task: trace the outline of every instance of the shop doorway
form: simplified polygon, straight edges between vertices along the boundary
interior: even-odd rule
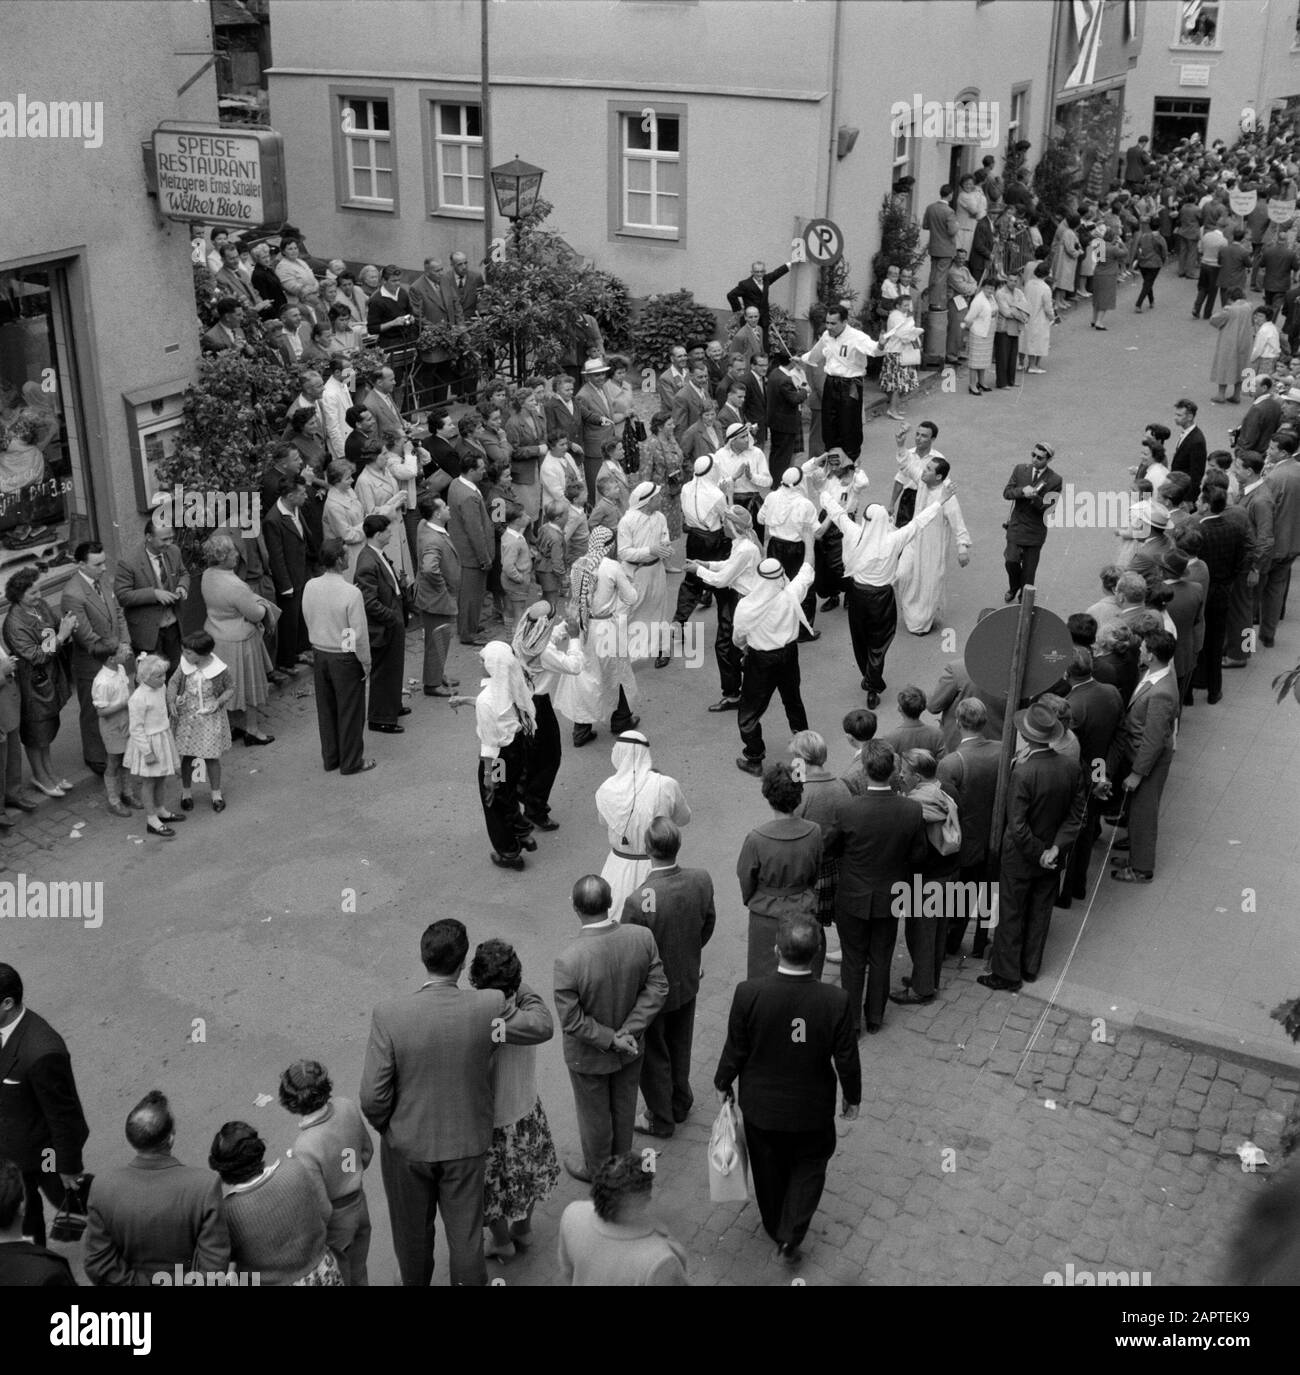
[[[1204,144],[1206,139],[1210,104],[1209,98],[1155,98],[1154,105],[1152,131],[1152,153],[1156,156],[1167,154],[1181,141],[1197,133]]]

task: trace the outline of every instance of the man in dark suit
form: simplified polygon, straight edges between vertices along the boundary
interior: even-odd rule
[[[1176,402],[1174,408],[1175,427],[1177,436],[1169,464],[1170,472],[1186,472],[1190,480],[1190,492],[1199,492],[1203,479],[1207,458],[1207,447],[1204,434],[1196,423],[1197,404],[1189,399],[1183,398]]]
[[[465,320],[476,314],[478,295],[484,284],[484,279],[481,273],[471,268],[465,253],[457,250],[450,255],[450,267],[444,275],[444,284],[455,296]]]
[[[486,469],[481,455],[470,452],[461,458],[461,475],[447,487],[446,498],[449,507],[448,532],[461,566],[461,588],[458,603],[458,631],[461,644],[481,646],[480,623],[488,575],[492,566],[495,549],[493,528],[480,488],[486,476]]]
[[[793,1264],[822,1195],[827,1166],[836,1146],[835,1112],[837,1076],[844,1120],[856,1119],[861,1099],[861,1070],[851,996],[812,977],[812,963],[821,946],[821,934],[814,918],[801,915],[782,918],[777,933],[778,972],[739,984],[733,997],[726,1040],[713,1081],[723,1100],[731,1099],[737,1077],[754,1190],[764,1228],[776,1244],[779,1258]]]
[[[459,297],[447,282],[447,276],[440,261],[434,258],[425,258],[423,274],[412,283],[408,291],[411,308],[419,326],[454,326],[462,323],[464,316]],[[444,348],[432,348],[419,353],[421,401],[436,405],[446,405],[450,380],[450,352]]]
[[[24,1199],[24,1182],[22,1173],[12,1161],[0,1158],[0,1288],[78,1287],[67,1260],[44,1246],[28,1241],[23,1234],[22,1214]]]
[[[1198,515],[1186,524],[1199,530],[1203,541],[1201,555],[1210,575],[1205,604],[1205,634],[1199,660],[1200,678],[1207,690],[1207,703],[1212,706],[1222,699],[1222,668],[1233,588],[1246,569],[1250,550],[1250,523],[1245,511],[1227,506],[1227,487],[1207,482],[1202,489]],[[1261,642],[1268,643],[1272,636],[1265,637],[1261,613]]]
[[[768,357],[765,351],[753,358],[745,378],[746,392],[742,410],[742,418],[750,425],[755,437],[755,443],[762,447],[766,444],[768,433]]]
[[[564,1059],[572,1082],[583,1160],[564,1156],[565,1169],[575,1178],[589,1182],[597,1164],[631,1149],[643,1054],[642,1037],[667,1000],[669,985],[652,933],[642,925],[622,925],[610,912],[611,886],[600,876],[586,875],[575,883],[571,901],[582,923],[582,934],[556,958],[554,970],[554,1004],[563,1035]]]
[[[134,553],[118,560],[114,582],[115,595],[124,612],[132,646],[137,653],[157,653],[167,656],[170,674],[179,665],[181,633],[178,609],[188,596],[192,580],[175,541],[174,524],[179,513],[162,512],[150,517],[145,523],[143,544]]]
[[[923,216],[921,228],[928,234],[926,250],[932,264],[926,297],[929,310],[942,309],[947,303],[948,274],[958,249],[958,223],[956,213],[951,203],[952,185],[946,184],[940,187],[939,199],[927,206]]]
[[[790,465],[795,454],[803,450],[803,431],[802,408],[809,398],[809,392],[806,377],[790,358],[785,358],[766,378],[767,410],[767,424],[771,439],[769,468],[781,473]]]
[[[405,652],[405,618],[398,576],[384,552],[393,534],[389,518],[375,512],[365,517],[362,528],[367,540],[359,554],[353,572],[354,585],[361,592],[365,607],[371,655],[368,718],[368,729],[387,734],[404,733],[397,717],[410,713],[411,709],[402,705],[402,693]]]
[[[719,382],[713,386],[713,394],[716,404],[721,408],[726,404],[733,389],[739,386],[741,390],[741,401],[737,417],[741,419],[748,387],[748,366],[744,359],[736,354],[728,357],[726,370]]]
[[[359,1098],[362,1113],[380,1136],[381,1171],[390,1214],[394,1247],[404,1287],[428,1287],[434,1268],[435,1209],[440,1212],[447,1234],[452,1285],[486,1285],[483,1246],[483,1192],[485,1163],[493,1132],[493,1060],[499,1043],[536,1044],[551,1039],[554,1024],[544,1002],[524,983],[518,988],[513,1013],[500,990],[461,989],[457,984],[470,949],[464,925],[446,918],[428,926],[421,939],[421,960],[429,977],[418,991],[383,1002],[374,1009]]]
[[[1173,756],[1175,729],[1180,707],[1177,684],[1172,665],[1175,649],[1175,638],[1164,629],[1150,631],[1143,637],[1139,660],[1145,672],[1133,694],[1110,755],[1110,788],[1120,785],[1126,802],[1128,839],[1116,840],[1113,848],[1120,853],[1111,878],[1130,883],[1149,883],[1154,875],[1160,800]]]
[[[319,553],[301,513],[307,494],[305,479],[300,473],[293,476],[282,476],[276,484],[277,500],[262,516],[262,527],[278,604],[282,614],[277,626],[276,666],[283,672],[295,674],[300,656],[307,652],[309,644],[302,616],[302,593],[308,577],[315,571]]]
[[[88,1133],[65,1041],[43,1018],[23,1005],[24,987],[14,967],[0,963],[0,1159],[12,1161],[21,1171],[25,1193],[21,1232],[43,1247],[46,1236],[41,1193],[57,1208],[63,1206],[65,1190],[77,1189],[83,1169],[82,1152]]]
[[[101,543],[86,541],[77,545],[74,554],[76,569],[64,585],[61,601],[61,614],[77,617],[73,637],[72,671],[80,706],[79,717],[84,762],[96,774],[104,774],[107,758],[91,693],[94,678],[102,666],[115,657],[133,671],[129,633],[122,609],[106,579],[107,559]]]
[[[461,583],[460,561],[446,529],[450,509],[445,500],[425,490],[418,498],[418,508],[421,519],[417,532],[417,568],[415,588],[415,608],[420,617],[424,634],[423,689],[425,695],[450,697],[460,681],[446,678],[445,669],[450,640],[456,626],[458,597]]]
[[[104,1286],[149,1286],[157,1274],[165,1274],[171,1284],[174,1270],[206,1274],[224,1273],[230,1261],[230,1242],[223,1212],[220,1180],[211,1170],[183,1165],[172,1153],[176,1132],[167,1097],[153,1089],[130,1111],[125,1126],[126,1141],[137,1152],[131,1163],[97,1176],[89,1203],[85,1261],[86,1273],[94,1284]]]
[[[1235,449],[1239,457],[1245,452],[1255,453],[1262,457],[1266,454],[1270,440],[1282,423],[1282,407],[1274,392],[1273,379],[1267,375],[1256,379],[1257,396],[1245,413],[1235,439]]]
[[[965,666],[964,659],[959,657],[949,660],[945,663],[935,687],[927,698],[926,711],[939,716],[945,751],[954,749],[962,737],[957,712],[961,702],[972,697],[978,697],[985,706],[987,724],[985,730],[987,737],[994,740],[1001,739],[1006,704],[1004,696],[986,691],[971,680]],[[981,612],[980,619],[989,613]]]
[[[1060,876],[1059,864],[1079,834],[1084,812],[1084,795],[1080,766],[1051,747],[1064,736],[1065,726],[1053,708],[1046,703],[1036,703],[1015,715],[1016,730],[1030,746],[1030,752],[1013,764],[1009,783],[1006,827],[1002,838],[999,883],[999,916],[993,939],[992,972],[977,981],[995,990],[1019,990],[1023,981],[1034,982],[1039,974]]]
[[[1063,487],[1062,478],[1048,465],[1055,452],[1049,445],[1039,442],[1034,445],[1030,463],[1016,465],[1004,489],[1004,498],[1013,503],[1009,520],[1006,524],[1007,540],[1004,556],[1009,588],[1003,599],[1007,603],[1018,600],[1023,587],[1034,583],[1037,568],[1046,536],[1046,514],[1059,498]]]
[[[646,1116],[635,1121],[636,1130],[651,1136],[672,1137],[675,1126],[687,1120],[693,1103],[690,1074],[695,1008],[701,973],[701,950],[713,934],[716,918],[712,877],[703,869],[682,869],[676,864],[682,833],[668,817],[656,817],[646,831],[646,846],[652,867],[643,884],[625,899],[622,923],[647,927],[654,938],[668,983],[667,1001],[646,1030],[640,1089],[646,1103]]]
[[[727,303],[733,311],[743,313],[747,306],[756,306],[759,311],[760,337],[766,342],[770,325],[770,307],[769,294],[771,285],[788,273],[794,260],[789,260],[771,272],[767,272],[763,261],[755,261],[751,267],[751,275],[737,283],[727,294]]]
[[[1064,865],[1064,879],[1057,901],[1058,907],[1069,908],[1074,898],[1087,899],[1088,873],[1093,848],[1099,833],[1102,808],[1092,791],[1091,784],[1102,781],[1116,733],[1124,714],[1124,703],[1118,688],[1093,677],[1092,655],[1088,649],[1076,645],[1067,674],[1068,690],[1065,696],[1070,715],[1070,727],[1079,743],[1081,769],[1084,775],[1085,809],[1080,832]],[[1191,637],[1189,628],[1187,657],[1194,662]]]
[[[989,876],[989,843],[1001,749],[1000,740],[990,739],[987,710],[981,698],[972,695],[959,700],[954,714],[959,740],[938,762],[937,779],[958,801],[961,838],[958,879],[964,884],[978,883],[977,898],[985,895]],[[958,955],[972,912],[968,905],[966,917],[949,916],[946,948],[949,955]],[[980,959],[989,940],[989,928],[984,920],[978,920],[971,955]]]
[[[707,374],[707,389],[710,395],[714,394],[728,372],[728,361],[722,342],[712,338],[705,347],[702,360]],[[692,364],[697,360],[693,356]]]
[[[880,740],[870,739],[859,752],[867,778],[866,792],[839,806],[837,820],[840,834],[832,843],[841,856],[835,923],[842,947],[841,986],[848,993],[856,1031],[860,1029],[866,983],[865,1018],[867,1031],[873,1034],[881,1029],[889,987],[890,968],[898,927],[894,888],[902,882],[910,893],[913,877],[929,854],[921,804],[895,793],[890,785],[898,764],[894,751]]]
[[[1182,702],[1196,664],[1197,648],[1204,635],[1204,589],[1188,576],[1188,560],[1186,554],[1176,548],[1166,555],[1162,563],[1163,578],[1162,585],[1174,595],[1164,608],[1174,622],[1177,639],[1174,667],[1180,690],[1179,695]],[[1245,625],[1252,624],[1248,618]]]

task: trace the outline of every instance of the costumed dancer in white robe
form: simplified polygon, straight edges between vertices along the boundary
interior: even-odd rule
[[[664,815],[681,827],[690,822],[692,814],[678,781],[654,770],[647,737],[631,729],[620,734],[610,756],[616,772],[598,788],[595,799],[597,810],[608,831],[610,853],[600,874],[612,889],[611,914],[621,915],[626,898],[642,883],[652,867],[645,846],[645,834],[652,819]]]
[[[609,717],[611,732],[632,729],[639,721],[629,705],[636,700],[637,688],[632,666],[626,655],[625,609],[636,600],[637,590],[619,563],[611,555],[614,536],[605,526],[598,526],[591,531],[588,553],[571,569],[572,614],[578,625],[585,662],[581,674],[563,677],[553,692],[554,708],[573,723],[573,746],[580,747],[596,738],[595,722]]]
[[[660,509],[660,487],[645,481],[634,489],[629,499],[629,508],[618,522],[617,545],[619,559],[636,589],[636,598],[627,611],[627,651],[631,659],[654,656],[657,669],[670,663],[671,633],[665,564],[672,554],[671,540],[666,519]]]
[[[898,607],[908,632],[918,635],[929,634],[944,605],[944,588],[948,564],[949,532],[956,538],[958,564],[964,568],[969,562],[972,542],[955,495],[945,501],[944,482],[950,472],[947,459],[936,457],[926,463],[920,475],[914,518],[932,505],[943,504],[943,518],[926,525],[900,556],[896,585]]]

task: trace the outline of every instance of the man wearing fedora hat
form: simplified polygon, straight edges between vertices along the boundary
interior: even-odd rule
[[[1049,465],[1055,453],[1050,445],[1040,442],[1033,445],[1030,463],[1016,465],[1004,489],[1004,499],[1013,502],[1010,518],[1006,523],[1007,537],[1004,559],[1009,586],[1003,602],[1009,603],[1019,599],[1024,586],[1033,584],[1047,532],[1045,515],[1059,499],[1063,486],[1062,479]]]
[[[811,630],[800,606],[813,584],[813,537],[810,529],[804,541],[804,561],[792,580],[787,578],[780,562],[771,557],[758,564],[758,586],[741,598],[734,614],[732,642],[745,652],[738,721],[744,752],[736,761],[739,769],[759,777],[762,773],[765,748],[760,721],[775,691],[780,694],[792,736],[808,728],[807,714],[801,697],[798,646],[801,628]]]
[[[714,649],[721,683],[722,697],[707,709],[715,713],[739,709],[742,689],[742,654],[732,636],[735,609],[740,598],[757,589],[761,582],[757,571],[762,558],[762,551],[753,532],[753,521],[745,507],[731,506],[723,513],[723,532],[729,543],[729,552],[725,559],[709,561],[687,560],[686,566],[708,589],[712,589],[717,610],[717,627]]]
[[[1001,846],[998,924],[994,933],[991,973],[980,977],[978,982],[996,990],[1014,991],[1039,977],[1062,861],[1079,834],[1084,816],[1085,798],[1080,765],[1052,748],[1065,734],[1065,725],[1051,705],[1039,701],[1014,716],[1017,731],[1030,750],[1014,763],[1009,780],[1006,827]]]
[[[603,444],[614,435],[612,404],[604,386],[610,369],[603,358],[589,358],[583,363],[582,374],[583,383],[573,400],[582,423],[583,459],[588,491],[588,505],[594,506],[597,498],[596,480],[603,458]]]
[[[1170,516],[1168,508],[1152,501],[1146,520],[1148,528],[1145,537],[1136,543],[1128,571],[1141,575],[1150,589],[1156,587],[1163,579],[1162,560],[1174,547],[1168,532]]]

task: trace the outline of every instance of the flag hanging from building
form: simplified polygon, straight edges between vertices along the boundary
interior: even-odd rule
[[[1078,42],[1078,55],[1074,65],[1064,83],[1064,89],[1071,89],[1090,85],[1094,82],[1101,42],[1102,23],[1105,9],[1105,0],[1073,0],[1073,11],[1075,30]]]

